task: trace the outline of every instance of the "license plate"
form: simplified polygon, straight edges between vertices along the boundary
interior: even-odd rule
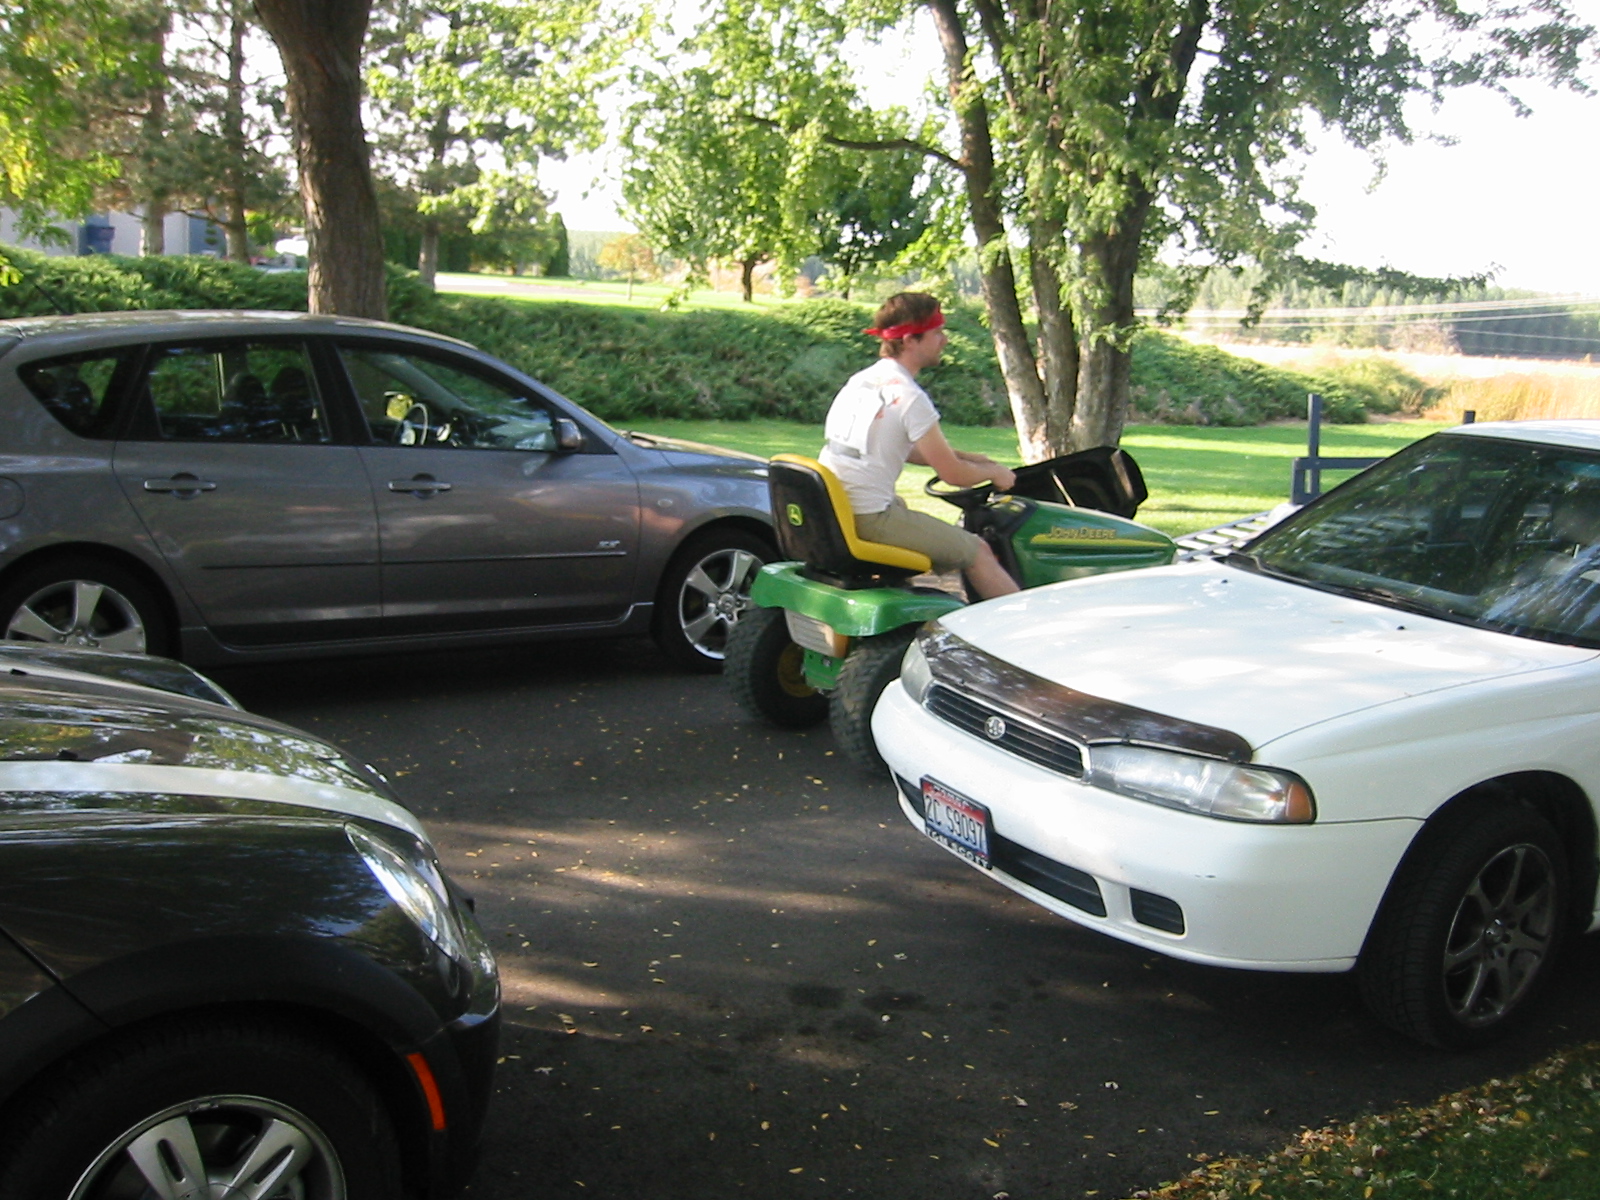
[[[987,807],[960,794],[926,776],[921,783],[924,806],[924,824],[927,835],[974,864],[986,869],[990,867],[988,840],[990,817]]]

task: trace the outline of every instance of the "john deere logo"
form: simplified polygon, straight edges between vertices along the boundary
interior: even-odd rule
[[[786,510],[787,519],[792,526],[802,526],[804,522],[804,518],[803,513],[799,505],[795,503],[788,503]]]
[[[1005,721],[997,716],[989,716],[984,725],[984,733],[990,740],[999,741],[1005,736],[1007,729]]]

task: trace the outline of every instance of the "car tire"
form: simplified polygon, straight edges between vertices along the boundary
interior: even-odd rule
[[[125,1038],[109,1052],[78,1061],[43,1088],[9,1139],[0,1173],[0,1196],[96,1200],[187,1194],[181,1187],[156,1185],[154,1178],[199,1173],[206,1194],[205,1176],[262,1180],[274,1169],[283,1172],[282,1186],[238,1194],[291,1195],[309,1200],[389,1200],[402,1194],[397,1143],[389,1118],[368,1081],[333,1045],[262,1020],[212,1020],[190,1025],[168,1024]]]
[[[1363,999],[1380,1020],[1402,1033],[1428,1044],[1451,1049],[1474,1048],[1499,1038],[1524,1017],[1549,974],[1565,933],[1569,892],[1567,864],[1559,835],[1545,819],[1508,796],[1469,800],[1424,834],[1397,874],[1360,957],[1358,969]]]
[[[829,717],[828,697],[809,685],[803,673],[804,650],[790,639],[784,609],[753,607],[747,610],[728,635],[724,675],[736,702],[752,715],[782,729],[811,727]]]
[[[653,637],[666,657],[680,668],[711,674],[723,668],[728,636],[749,607],[749,590],[760,568],[775,557],[775,551],[765,539],[736,528],[716,528],[692,536],[673,557],[663,575],[658,594]]]
[[[912,625],[857,641],[851,648],[840,670],[837,686],[831,695],[829,707],[830,724],[836,743],[845,756],[864,771],[880,775],[886,768],[872,736],[871,719],[873,711],[884,690],[899,676],[901,663],[918,627]]]
[[[0,614],[5,638],[73,648],[90,648],[152,654],[168,654],[173,650],[170,625],[159,597],[141,578],[117,564],[89,557],[58,558],[22,572],[0,591]]]

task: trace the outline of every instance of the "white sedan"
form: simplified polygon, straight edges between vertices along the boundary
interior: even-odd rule
[[[1481,424],[1439,434],[1408,447],[1222,559],[1061,583],[955,612],[924,628],[874,714],[873,731],[909,821],[945,848],[1052,912],[1149,949],[1200,963],[1272,970],[1358,973],[1367,1004],[1389,1025],[1433,1045],[1470,1046],[1492,1039],[1526,1011],[1566,936],[1597,927],[1596,805],[1600,779],[1600,421]]]

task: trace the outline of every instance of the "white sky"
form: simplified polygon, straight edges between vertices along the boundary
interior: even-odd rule
[[[1519,119],[1503,99],[1480,91],[1452,94],[1438,113],[1419,112],[1414,128],[1455,139],[1454,146],[1425,142],[1389,149],[1387,175],[1373,188],[1375,170],[1367,157],[1330,136],[1309,161],[1303,194],[1319,209],[1319,231],[1303,247],[1309,255],[1365,267],[1389,266],[1423,275],[1463,275],[1499,267],[1495,282],[1508,287],[1600,296],[1600,99],[1530,87],[1519,91],[1534,113]],[[614,151],[544,166],[541,174],[569,228],[591,230],[631,229],[620,216]],[[1573,7],[1600,25],[1600,0],[1573,0]],[[906,55],[907,72],[919,71],[915,52]]]

